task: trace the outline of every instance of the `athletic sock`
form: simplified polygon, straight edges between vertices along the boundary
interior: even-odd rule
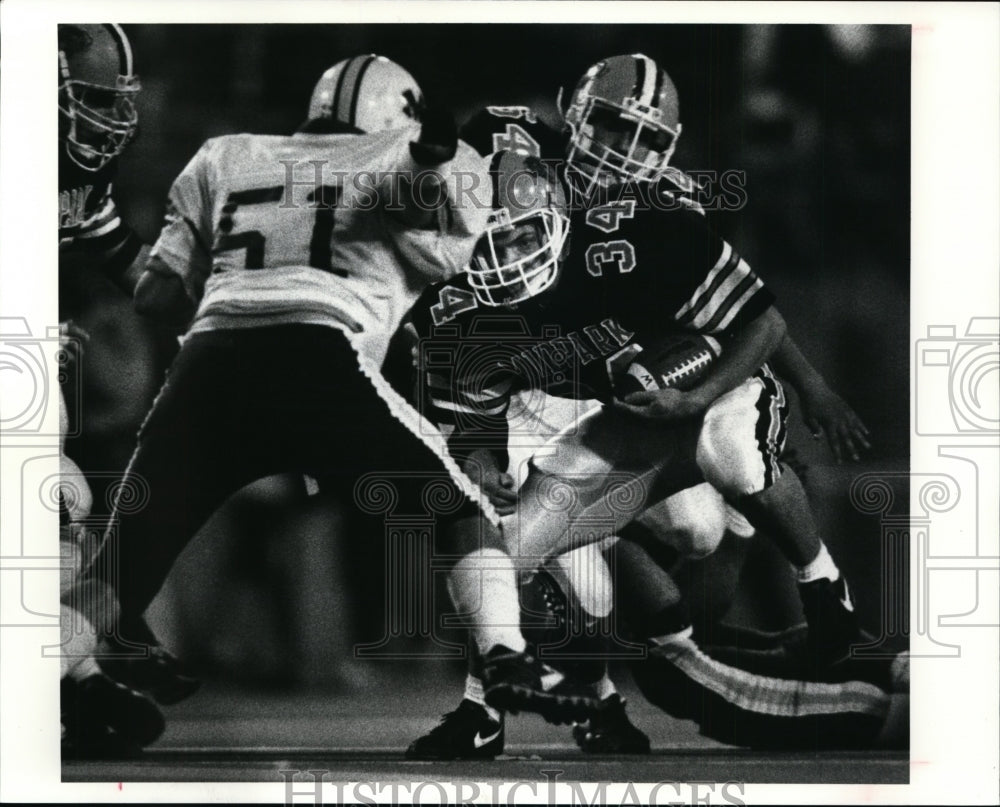
[[[68,673],[69,677],[76,681],[81,681],[94,675],[101,674],[101,670],[95,658],[91,657],[87,657],[78,664]]]
[[[501,713],[486,704],[485,699],[482,681],[478,678],[468,673],[466,678],[464,699],[471,701],[484,708],[487,713],[492,720],[499,721],[501,717]]]
[[[475,614],[475,624],[470,627],[480,653],[484,655],[495,645],[502,644],[515,651],[524,652],[526,644],[520,630],[520,604],[513,561],[504,551],[496,549],[481,549],[468,554],[456,563],[449,576],[449,589],[454,605],[460,614]]]
[[[840,575],[839,570],[832,558],[825,545],[821,542],[819,552],[814,560],[805,566],[796,568],[796,575],[799,583],[807,583],[823,578],[828,578],[831,582],[837,580]]]
[[[658,636],[650,637],[650,641],[655,644],[660,645],[676,644],[690,639],[693,634],[693,628],[689,626],[679,631],[665,634]]]
[[[595,685],[595,693],[598,699],[602,701],[617,693],[617,690],[614,683],[610,678],[606,671],[602,678]]]

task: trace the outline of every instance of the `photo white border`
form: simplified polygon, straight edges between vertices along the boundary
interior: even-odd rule
[[[584,22],[899,23],[913,25],[911,373],[914,366],[913,343],[932,325],[954,323],[960,335],[971,316],[998,316],[1000,257],[1000,6],[989,4],[792,3],[418,2],[267,2],[239,0],[166,0],[161,2],[6,0],[0,5],[3,68],[0,72],[0,290],[0,315],[25,317],[35,330],[57,323],[57,246],[49,225],[56,217],[56,105],[51,102],[56,21],[282,23],[383,22]],[[994,803],[998,800],[998,631],[994,628],[950,628],[947,639],[962,644],[960,659],[914,659],[912,666],[913,727],[909,786],[747,785],[742,797],[748,804],[863,803],[901,804]],[[3,628],[0,633],[1,801],[211,801],[282,802],[283,784],[126,784],[120,791],[116,784],[60,784],[56,663],[40,656],[39,646],[56,643],[57,629]],[[912,471],[934,471],[943,467],[938,445],[960,441],[913,436]],[[968,578],[938,579],[934,596],[963,603]],[[16,486],[18,471],[4,441],[3,487]],[[57,555],[55,515],[30,525],[52,539],[53,555]],[[980,495],[994,497],[1000,479],[980,479]],[[54,580],[50,598],[56,613]]]

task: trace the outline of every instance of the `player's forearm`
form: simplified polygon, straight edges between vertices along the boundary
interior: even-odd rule
[[[808,361],[792,338],[790,334],[786,333],[784,338],[772,355],[771,361],[775,369],[782,378],[788,381],[800,395],[807,394],[809,390],[826,385],[825,379]]]
[[[134,297],[135,291],[143,272],[147,262],[150,250],[149,244],[142,244],[138,252],[128,266],[115,279],[115,283],[127,294]]]
[[[134,304],[137,312],[156,321],[160,324],[180,330],[184,329],[193,317],[197,305],[188,295],[180,277],[169,269],[160,259],[153,257],[148,263],[135,287]]]
[[[690,392],[700,397],[706,406],[747,379],[769,359],[785,337],[786,331],[785,321],[777,309],[771,306],[745,326],[741,333],[727,344],[719,360],[713,365],[714,369],[706,378],[704,382]]]

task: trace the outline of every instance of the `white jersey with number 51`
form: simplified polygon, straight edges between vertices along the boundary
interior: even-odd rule
[[[230,135],[207,140],[174,182],[169,195],[165,225],[152,252],[183,280],[187,293],[199,304],[190,332],[294,323],[324,324],[350,331],[368,359],[380,365],[390,336],[425,285],[451,277],[465,266],[488,210],[474,203],[468,188],[485,184],[483,159],[462,143],[454,160],[438,169],[447,181],[448,201],[439,211],[437,229],[410,229],[384,209],[399,206],[398,177],[402,173],[418,179],[421,169],[411,159],[408,146],[418,135],[417,127],[369,134]],[[434,188],[427,184],[427,202],[435,201]]]

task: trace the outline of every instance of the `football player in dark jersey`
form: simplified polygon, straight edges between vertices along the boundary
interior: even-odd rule
[[[768,290],[727,242],[714,235],[697,212],[681,209],[654,223],[630,202],[568,212],[557,176],[536,160],[501,151],[491,158],[494,212],[465,275],[427,289],[412,314],[422,344],[420,374],[426,384],[425,401],[438,420],[452,424],[451,451],[484,487],[497,486],[507,459],[508,428],[506,412],[511,393],[538,388],[564,397],[597,398],[608,405],[585,415],[557,445],[570,449],[537,463],[521,491],[507,540],[511,552],[527,569],[582,542],[598,540],[617,531],[656,500],[707,478],[753,521],[761,520],[758,507],[745,501],[771,489],[786,471],[777,460],[783,445],[786,408],[783,391],[765,362],[784,335],[784,324]],[[869,743],[887,714],[889,695],[874,684],[851,681],[834,690],[797,680],[784,686],[779,719],[790,721],[789,733],[831,717],[824,743]],[[692,389],[630,394],[620,402],[615,377],[642,348],[670,332],[697,332],[717,341],[722,350],[711,371]],[[749,674],[718,669],[690,643],[690,628],[680,607],[660,613],[648,650],[651,657],[670,656],[679,645],[713,669],[718,681]],[[771,724],[775,703],[750,698],[737,705],[741,725],[759,727],[747,714]],[[799,529],[810,530],[811,516],[793,509],[772,520],[779,526],[808,519]],[[838,625],[847,644],[858,638],[856,623],[848,616]],[[430,734],[410,747],[412,757],[429,756]],[[811,630],[828,628],[826,613],[809,613]],[[844,606],[823,600],[831,581],[818,594],[802,590],[828,607]],[[572,252],[565,252],[572,231]]]
[[[588,210],[587,225],[612,232],[616,219],[633,217],[636,204],[655,202],[660,208],[702,211],[693,193],[697,188],[690,178],[669,164],[680,129],[677,93],[668,75],[642,53],[608,58],[590,68],[577,85],[566,113],[567,126],[561,132],[546,126],[530,108],[515,106],[490,106],[473,116],[462,129],[462,137],[484,153],[502,148],[563,163],[575,204]],[[640,539],[648,532],[671,536],[671,540],[702,555],[716,548],[726,532],[738,536],[753,535],[753,527],[708,484],[693,486],[657,504],[620,532]],[[804,358],[789,337],[784,338],[774,355],[774,363],[799,391],[807,422],[816,434],[824,430],[837,460],[845,453],[857,459],[859,445],[867,448],[867,430],[851,409],[826,384]],[[470,676],[465,707],[410,749],[415,755],[433,756],[436,748],[462,748],[464,729],[478,721],[485,727],[499,716],[479,714],[473,705],[482,706],[475,679]],[[811,546],[797,555],[799,561],[812,557],[822,562],[806,566],[799,576],[804,583],[821,576],[838,577],[838,572],[821,546],[814,557]],[[629,569],[632,564],[649,558],[638,547],[635,552],[622,550],[618,559],[619,576],[640,573],[646,591],[654,575],[666,576],[661,569]],[[628,272],[628,242],[617,255],[613,239],[587,255],[593,259],[586,271],[598,272],[607,256]],[[658,614],[676,610],[666,607],[676,589],[667,579],[644,600]],[[494,503],[510,508],[516,499],[510,475],[501,472],[494,490]],[[601,745],[601,731],[589,732],[595,751],[616,745],[617,739]],[[609,704],[621,706],[608,678],[601,683]],[[731,290],[735,277],[727,277],[729,267],[724,267],[715,286]],[[628,726],[623,709],[616,709],[608,724]],[[843,638],[832,637],[834,644],[842,648]],[[621,184],[628,183],[629,191],[621,193]],[[470,752],[480,756],[480,746]]]
[[[81,299],[87,273],[95,272],[109,278],[123,292],[131,297],[149,249],[120,215],[112,194],[119,158],[136,135],[138,120],[135,101],[141,85],[136,75],[131,45],[125,32],[118,24],[63,24],[58,26],[59,188],[59,258],[62,316],[61,330],[69,346],[77,348],[90,337],[67,317],[89,301]],[[62,683],[64,751],[67,755],[130,754],[162,732],[163,722],[155,706],[135,689],[163,703],[173,703],[191,694],[199,685],[158,642],[143,620],[139,620],[129,634],[139,643],[127,648],[105,641],[97,661],[86,652],[80,661],[72,631],[67,631],[63,662],[65,675]],[[61,542],[73,568],[63,569],[61,588],[68,591],[74,575],[87,562],[83,523],[90,514],[91,494],[85,477],[74,461],[62,454]],[[70,418],[81,414],[68,412],[62,399],[63,435]],[[63,608],[64,626],[73,622]]]

